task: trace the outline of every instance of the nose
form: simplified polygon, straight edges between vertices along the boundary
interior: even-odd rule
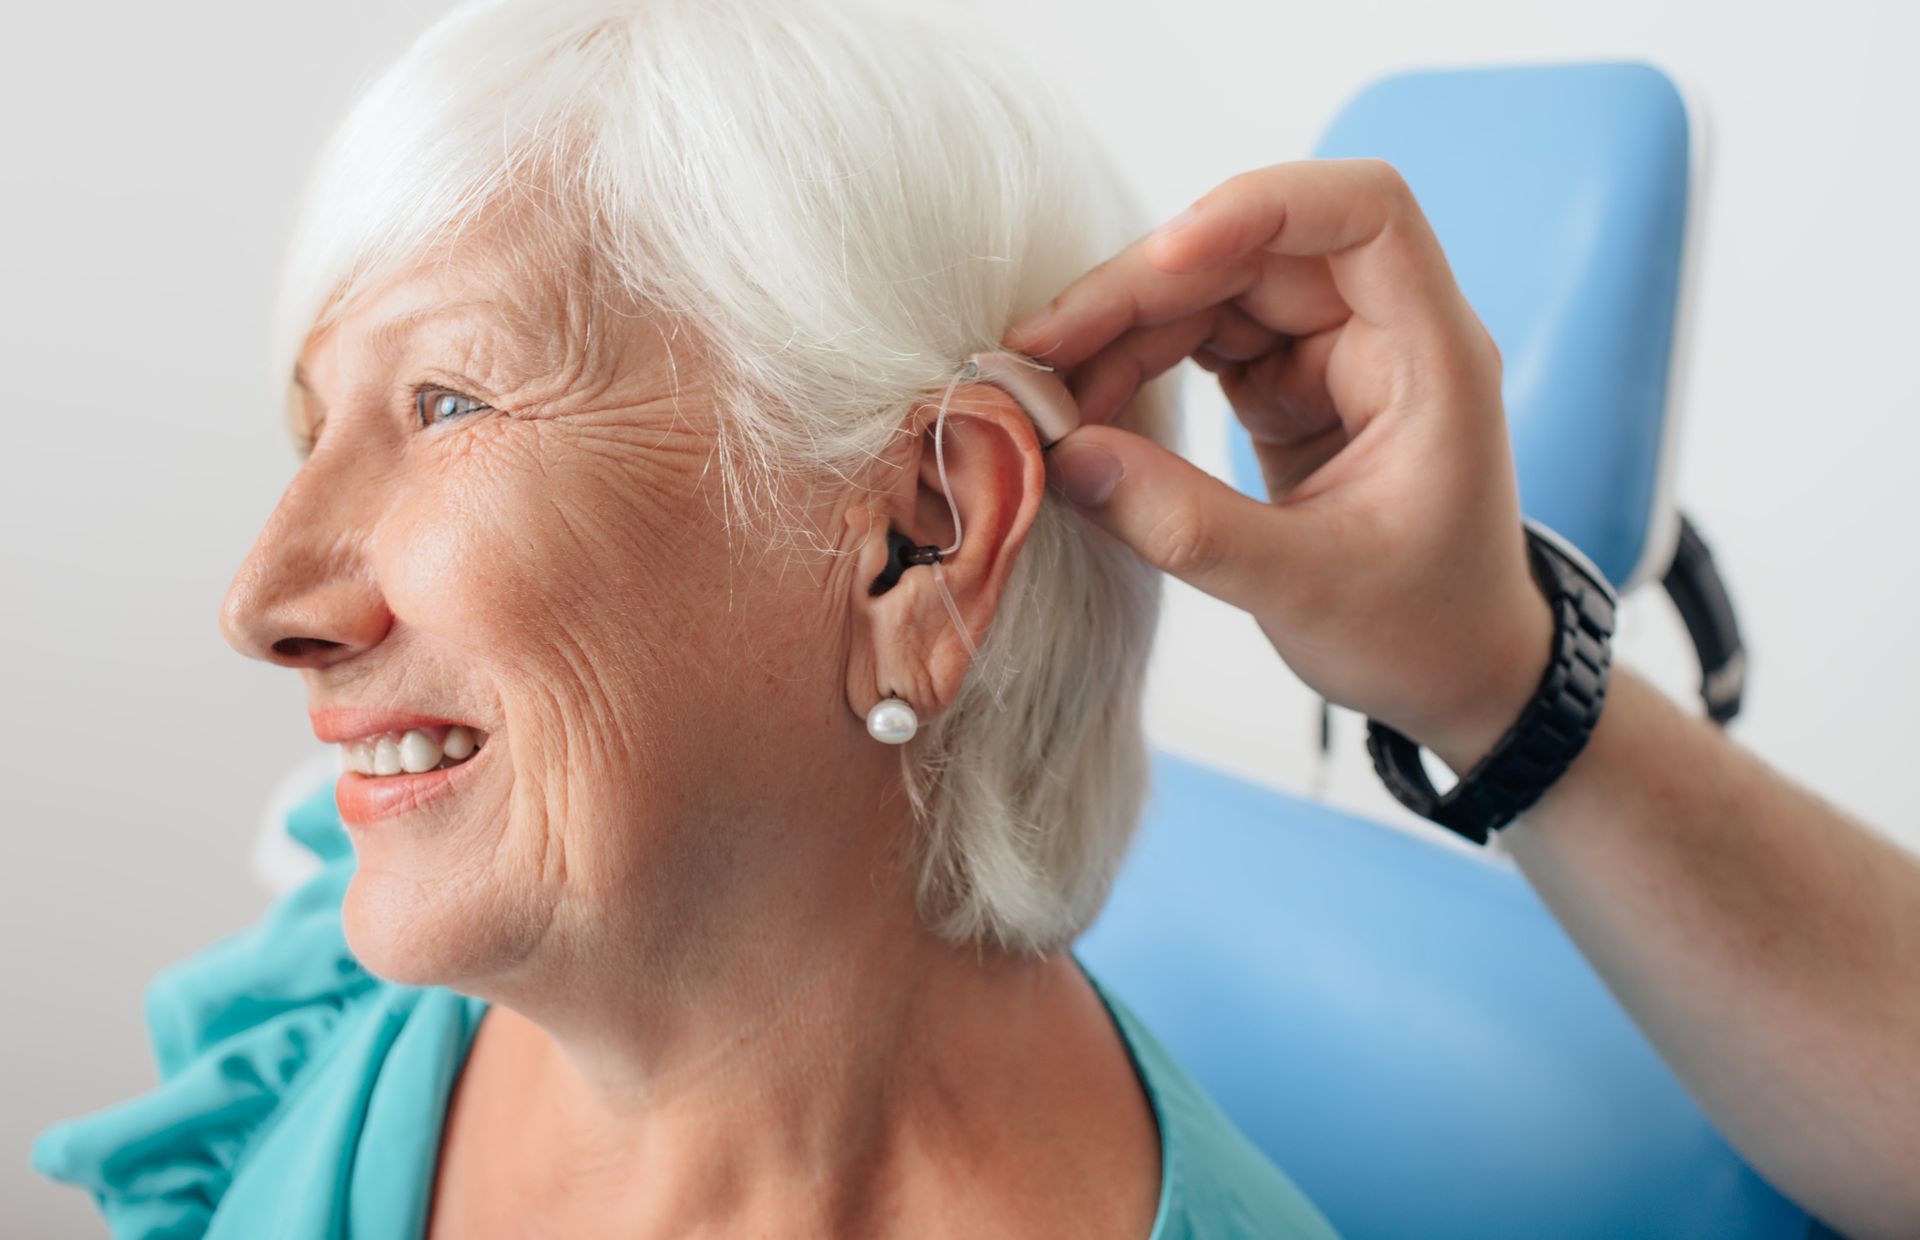
[[[318,669],[340,663],[378,644],[393,622],[366,553],[370,523],[356,520],[350,495],[315,473],[312,459],[289,486],[236,575],[223,602],[220,619],[223,636],[240,654],[283,666]]]

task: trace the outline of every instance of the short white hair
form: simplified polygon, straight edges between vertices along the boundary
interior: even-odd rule
[[[863,0],[491,0],[462,6],[435,25],[364,92],[322,153],[296,228],[275,323],[276,372],[287,376],[306,339],[379,281],[450,241],[517,192],[571,207],[553,220],[582,219],[595,266],[644,304],[691,323],[714,354],[718,461],[732,508],[745,509],[778,476],[854,477],[972,352],[993,348],[1010,323],[1139,235],[1145,218],[1095,143],[1033,69],[957,14]],[[1144,671],[1160,604],[1158,573],[1051,494],[1044,500],[976,664],[953,704],[903,750],[906,784],[921,829],[918,898],[922,916],[944,938],[1030,952],[1066,947],[1098,914],[1139,818],[1149,781],[1141,718]],[[1170,379],[1146,387],[1118,422],[1171,447],[1178,423]]]

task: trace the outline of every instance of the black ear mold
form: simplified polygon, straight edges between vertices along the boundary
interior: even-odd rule
[[[915,545],[908,536],[898,531],[889,529],[887,536],[889,555],[887,565],[871,584],[869,590],[870,597],[883,594],[896,585],[907,568],[916,565],[937,563],[940,559],[940,549],[934,545]]]

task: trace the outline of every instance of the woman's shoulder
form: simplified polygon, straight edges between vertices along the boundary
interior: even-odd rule
[[[1161,1132],[1164,1195],[1151,1240],[1220,1240],[1256,1236],[1278,1240],[1333,1240],[1338,1233],[1286,1174],[1258,1150],[1131,1009],[1089,974],[1126,1042],[1137,1071],[1149,1095]]]
[[[113,1107],[50,1127],[33,1144],[33,1164],[41,1174],[89,1190],[116,1234],[204,1236],[243,1167],[256,1165],[296,1099],[330,1060],[347,1076],[374,1074],[420,993],[384,983],[361,968],[347,947],[339,911],[352,872],[353,854],[334,812],[329,788],[292,808],[284,829],[317,858],[319,870],[274,903],[256,924],[159,973],[145,992],[145,1015],[159,1076],[157,1088]],[[351,1157],[352,1141],[328,1153],[308,1135],[309,1173],[313,1156]],[[343,1042],[372,1044],[341,1053]],[[355,1032],[373,1025],[371,1039]]]

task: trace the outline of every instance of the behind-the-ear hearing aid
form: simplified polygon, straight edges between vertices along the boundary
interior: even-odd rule
[[[1039,433],[1042,450],[1047,450],[1079,426],[1080,418],[1077,402],[1064,382],[1053,369],[1022,355],[1005,350],[975,354],[964,364],[955,382],[976,379],[999,387],[1013,396],[1030,417]]]
[[[945,470],[943,443],[944,424],[953,392],[962,381],[982,381],[1001,388],[1014,398],[1035,424],[1043,453],[1080,425],[1079,410],[1070,390],[1051,368],[1009,350],[972,354],[952,376],[941,399],[934,432],[935,454],[942,490],[949,505],[955,535],[951,546],[918,545],[900,531],[888,530],[888,563],[869,588],[870,595],[882,594],[896,585],[908,567],[930,564],[938,591],[973,660],[978,660],[978,650],[941,571],[941,562],[959,549],[963,535],[960,512]],[[1000,702],[999,689],[994,687],[994,698]]]

